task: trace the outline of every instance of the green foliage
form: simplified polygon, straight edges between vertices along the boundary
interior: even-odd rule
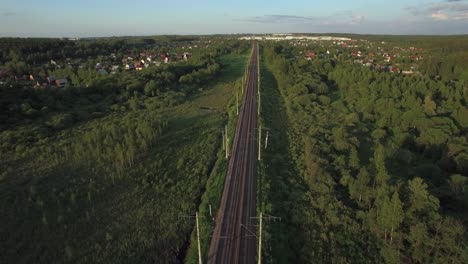
[[[224,109],[232,94],[233,83],[226,81],[228,68],[216,63],[219,54],[228,52],[232,49],[230,43],[225,49],[206,57],[198,57],[197,61],[150,68],[137,72],[122,72],[117,75],[95,76],[94,71],[78,70],[72,78],[72,86],[64,89],[35,89],[19,86],[1,88],[0,166],[0,187],[3,197],[0,202],[4,215],[0,220],[2,237],[0,246],[6,249],[1,253],[0,262],[15,263],[144,263],[148,262],[179,263],[185,256],[193,224],[180,216],[191,214],[196,211],[203,194],[220,145],[219,132],[225,121]],[[204,73],[197,84],[183,85],[178,82],[179,78],[195,71]],[[216,173],[216,186],[222,186],[219,180],[225,167],[221,166]],[[217,200],[219,193],[211,194],[211,201]],[[56,71],[60,74],[73,74],[69,71]]]
[[[288,117],[274,120],[287,125],[290,152],[295,165],[293,170],[304,182],[307,199],[296,201],[300,206],[291,208],[287,213],[294,216],[282,230],[277,230],[272,236],[281,236],[281,232],[298,229],[297,237],[302,245],[294,253],[304,257],[295,262],[307,263],[319,262],[386,262],[390,263],[411,262],[447,262],[462,263],[467,261],[467,243],[464,222],[467,214],[460,208],[464,208],[467,150],[465,124],[466,99],[461,95],[466,93],[462,85],[425,76],[411,77],[382,73],[336,60],[329,62],[327,57],[315,59],[308,63],[298,56],[295,48],[285,43],[265,44],[264,52],[269,68],[274,75]],[[275,192],[290,191],[292,186],[277,186]],[[293,177],[276,172],[277,177]],[[280,258],[273,250],[274,259]],[[449,177],[455,173],[461,176]]]

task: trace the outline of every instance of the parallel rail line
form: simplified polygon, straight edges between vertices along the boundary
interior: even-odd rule
[[[230,158],[220,207],[216,219],[216,223],[210,247],[208,259],[208,263],[241,263],[246,264],[255,263],[256,245],[255,230],[251,223],[251,218],[256,216],[256,151],[255,136],[257,125],[257,104],[256,100],[257,86],[257,59],[258,53],[257,46],[254,43],[248,69],[248,74],[242,106],[240,110],[232,148],[232,157]]]

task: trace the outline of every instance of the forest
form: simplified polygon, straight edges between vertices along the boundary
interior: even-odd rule
[[[208,181],[220,181],[210,177],[221,143],[221,129],[227,121],[228,106],[241,75],[249,44],[235,41],[227,43],[213,39],[210,46],[193,52],[190,60],[150,66],[140,71],[120,71],[115,74],[100,75],[94,67],[95,61],[87,57],[130,48],[159,49],[176,50],[178,46],[201,39],[170,37],[149,41],[136,38],[112,40],[107,39],[71,41],[67,40],[30,40],[2,39],[2,60],[6,62],[8,72],[12,64],[27,65],[16,69],[27,75],[37,70],[48,76],[52,75],[69,80],[65,87],[48,86],[36,88],[28,81],[18,81],[6,76],[0,86],[0,205],[2,209],[0,228],[1,263],[182,263],[188,251],[193,224],[182,216],[193,214],[197,210]],[[53,54],[58,51],[69,52],[62,57],[81,57],[89,63],[84,67],[60,67],[43,68],[39,54]],[[58,64],[60,55],[54,57]]]
[[[267,229],[269,241],[264,251],[271,263],[465,263],[468,259],[468,140],[468,81],[452,81],[452,77],[435,78],[436,73],[425,71],[422,76],[407,76],[376,72],[368,68],[326,57],[309,60],[295,56],[295,47],[286,42],[265,44],[262,49],[264,64],[262,70],[264,122],[272,129],[272,146],[263,163],[265,177],[263,206],[270,214],[283,217],[282,223],[270,223]],[[450,45],[451,39],[435,39],[434,47]],[[442,49],[433,54],[444,54],[448,61],[455,56],[446,49]],[[391,41],[412,41],[411,36]],[[284,114],[277,113],[282,109]]]

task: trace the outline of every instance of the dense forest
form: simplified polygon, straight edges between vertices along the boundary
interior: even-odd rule
[[[193,223],[182,217],[196,212],[221,145],[220,129],[226,124],[227,107],[237,80],[243,72],[242,66],[249,44],[237,41],[205,40],[211,44],[192,52],[190,59],[146,67],[140,71],[120,71],[113,74],[100,74],[95,68],[96,60],[88,57],[131,49],[155,49],[170,53],[189,42],[200,42],[198,38],[165,37],[154,40],[127,39],[67,40],[41,40],[1,39],[2,57],[8,73],[33,74],[37,71],[44,75],[67,79],[68,83],[63,88],[52,85],[36,87],[28,80],[16,80],[9,75],[3,76],[0,86],[0,205],[2,209],[0,228],[1,263],[181,263],[188,250]],[[81,67],[42,67],[52,57],[58,62],[66,58],[82,58],[86,63]]]
[[[263,78],[265,123],[277,132],[278,144],[289,144],[286,148],[273,144],[270,154],[266,155],[267,189],[272,200],[264,202],[271,214],[283,217],[283,224],[271,224],[268,231],[271,241],[266,250],[272,263],[278,261],[294,263],[340,263],[344,262],[373,263],[377,262],[396,263],[466,263],[468,259],[468,214],[468,118],[468,81],[451,81],[452,77],[433,78],[436,73],[428,72],[421,76],[407,76],[376,72],[368,68],[327,57],[316,58],[309,61],[294,55],[294,47],[286,43],[277,44],[271,43],[263,47],[265,65],[262,70]],[[453,57],[448,50],[443,49],[433,54],[447,54],[447,60]],[[434,46],[443,46],[451,40],[438,40]],[[286,114],[282,116],[276,112],[283,106]],[[287,129],[286,139],[280,136]]]

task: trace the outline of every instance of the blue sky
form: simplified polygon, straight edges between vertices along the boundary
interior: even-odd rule
[[[284,33],[288,32],[333,33],[391,34],[468,34],[468,0],[328,0],[324,1],[304,0],[238,0],[232,1],[212,0],[75,0],[0,0],[0,37],[76,37],[174,34],[262,33]]]

